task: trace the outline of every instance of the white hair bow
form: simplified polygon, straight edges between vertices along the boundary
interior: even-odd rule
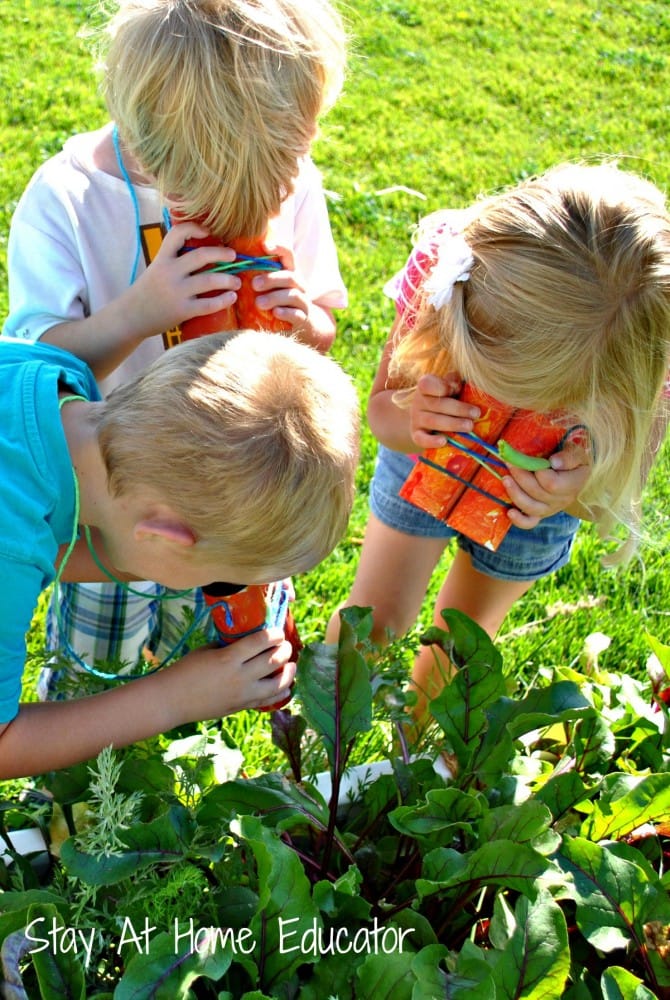
[[[449,234],[439,243],[437,260],[430,274],[425,283],[425,290],[430,293],[427,301],[436,309],[440,309],[451,300],[454,284],[458,282],[464,282],[469,279],[474,260],[471,250],[464,237],[460,234]]]

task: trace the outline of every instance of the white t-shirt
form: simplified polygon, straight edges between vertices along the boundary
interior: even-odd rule
[[[140,217],[140,231],[138,235],[133,201],[125,181],[92,166],[92,150],[99,137],[98,132],[78,134],[67,141],[61,152],[44,163],[33,176],[17,206],[10,228],[8,255],[10,313],[2,331],[4,335],[35,341],[55,324],[85,318],[111,302],[129,286],[140,239],[139,274],[154,258],[165,231],[161,203],[155,188],[134,186]],[[311,300],[327,308],[342,308],[348,303],[339,268],[320,175],[310,158],[303,159],[292,193],[283,203],[279,217],[271,223],[272,242],[293,250],[296,268]],[[105,394],[153,361],[164,349],[161,335],[148,338],[100,385]]]

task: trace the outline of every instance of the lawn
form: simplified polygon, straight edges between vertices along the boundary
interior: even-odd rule
[[[359,0],[343,7],[352,38],[348,78],[340,101],[324,120],[313,151],[329,192],[331,219],[351,303],[341,316],[334,354],[355,378],[363,405],[394,310],[381,291],[385,279],[402,265],[410,245],[412,227],[422,215],[444,206],[456,207],[560,161],[616,156],[627,166],[670,189],[668,144],[670,8],[663,2],[497,2],[467,5],[441,0]],[[648,653],[647,632],[667,643],[670,637],[667,559],[670,537],[668,446],[651,477],[645,501],[645,539],[629,567],[605,571],[599,563],[604,548],[588,525],[581,529],[570,566],[535,586],[510,614],[498,641],[509,672],[530,679],[555,664],[577,661],[585,635],[598,629],[612,637],[608,660],[634,674],[642,674]],[[35,166],[57,150],[70,133],[99,126],[107,117],[97,89],[92,57],[93,31],[99,17],[94,5],[76,0],[6,0],[0,11],[0,75],[4,96],[0,112],[0,312],[7,312],[5,246],[12,211]],[[332,608],[346,597],[353,578],[367,512],[367,490],[373,468],[374,442],[364,427],[357,502],[347,536],[329,559],[297,582],[296,612],[305,640],[320,639]],[[422,625],[430,619],[430,601],[451,557],[447,551],[424,608]]]

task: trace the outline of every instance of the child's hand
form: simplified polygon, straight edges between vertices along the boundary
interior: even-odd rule
[[[471,404],[463,402],[455,397],[462,387],[462,381],[457,373],[451,373],[445,378],[430,374],[421,376],[417,384],[410,407],[410,432],[414,444],[420,449],[442,447],[447,444],[446,436],[455,432],[472,432],[475,420],[480,416],[480,410]]]
[[[171,711],[176,721],[173,725],[225,716],[246,708],[254,708],[279,702],[290,697],[296,666],[291,660],[292,649],[281,628],[262,629],[225,647],[207,648],[195,650],[164,671],[162,679],[166,686]]]
[[[186,240],[208,237],[208,231],[191,221],[174,225],[166,235],[154,260],[140,276],[131,290],[135,292],[133,305],[136,315],[129,318],[144,327],[146,336],[172,329],[184,320],[220,311],[234,304],[241,281],[236,275],[207,270],[218,262],[232,262],[235,258],[235,251],[228,247],[216,246],[202,246],[182,252]]]
[[[534,528],[540,520],[566,510],[575,504],[590,475],[590,466],[588,452],[579,445],[568,442],[561,450],[550,457],[552,468],[532,473],[516,468],[509,468],[509,474],[504,477],[503,483],[515,507],[509,511],[509,518],[518,527],[525,529]]]
[[[312,302],[296,269],[293,254],[289,249],[281,247],[268,247],[267,252],[281,259],[282,269],[261,272],[253,277],[251,285],[257,294],[256,301],[257,307],[272,312],[276,318],[289,324],[292,332],[303,343],[321,350],[327,350],[334,336],[335,328],[332,312]]]

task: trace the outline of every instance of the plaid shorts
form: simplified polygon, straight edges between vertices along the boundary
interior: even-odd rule
[[[179,655],[189,620],[195,622],[209,640],[214,640],[216,634],[200,589],[188,592],[172,591],[155,583],[146,581],[133,584],[131,592],[112,583],[62,584],[55,588],[48,607],[46,621],[47,650],[60,653],[68,663],[68,673],[84,670],[77,658],[108,673],[134,673],[143,662],[147,650],[160,662],[174,655]],[[65,670],[47,666],[40,673],[37,689],[40,700],[50,700]]]

